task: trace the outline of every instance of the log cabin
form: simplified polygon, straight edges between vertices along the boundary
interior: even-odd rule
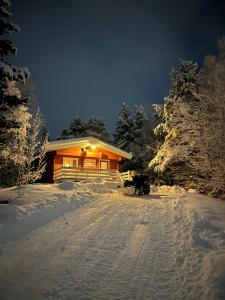
[[[42,177],[42,182],[50,183],[57,182],[69,179],[76,181],[84,179],[100,177],[106,178],[112,180],[116,180],[119,169],[119,164],[121,161],[131,159],[132,155],[110,144],[93,137],[84,137],[80,138],[76,138],[63,140],[58,140],[47,143],[46,164],[46,169]]]

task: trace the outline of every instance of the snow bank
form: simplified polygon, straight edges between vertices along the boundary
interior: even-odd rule
[[[187,206],[191,209],[195,211],[200,215],[204,217],[208,222],[212,223],[217,227],[224,231],[225,234],[225,201],[218,199],[212,198],[208,196],[200,194],[187,193],[183,195],[182,194],[182,199]]]
[[[95,179],[97,180],[86,181],[86,184],[89,190],[95,193],[105,194],[106,193],[113,193],[116,189],[117,191],[117,183],[100,178]]]
[[[150,191],[150,195],[153,194],[163,196],[169,196],[180,195],[186,193],[185,189],[181,187],[177,186],[168,186],[165,185],[161,186],[157,186],[159,187],[153,186],[151,186]],[[121,188],[120,191],[121,194],[128,195],[130,196],[134,194],[134,187],[128,187],[124,188]],[[192,193],[194,193],[193,191]]]
[[[182,194],[186,192],[184,188],[180,187],[175,185],[176,186],[169,186],[163,185],[161,186],[155,187],[155,186],[151,188],[151,192],[155,194],[166,195],[178,195]]]
[[[73,190],[75,187],[75,183],[73,181],[69,180],[68,181],[64,181],[64,182],[58,184],[58,187],[63,190]]]
[[[24,187],[19,198],[17,188],[0,189],[0,201],[4,201],[8,200],[10,204],[0,204],[0,245],[12,240],[14,240],[28,233],[36,228],[44,225],[60,217],[63,217],[65,213],[73,210],[90,203],[101,196],[99,194],[112,193],[117,189],[116,183],[99,178],[95,180],[87,180],[79,182],[74,182],[69,180],[58,184],[34,184]]]

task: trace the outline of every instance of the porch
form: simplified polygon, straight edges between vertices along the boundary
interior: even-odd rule
[[[107,169],[89,168],[71,167],[67,167],[63,166],[55,170],[54,173],[53,178],[54,182],[61,181],[69,179],[74,180],[78,180],[95,178],[99,177],[104,178],[106,178],[110,180],[116,181],[118,176],[118,171],[115,169]]]
[[[134,171],[129,171],[120,173],[117,169],[105,169],[87,168],[67,167],[63,166],[54,171],[54,175],[53,178],[54,182],[66,180],[68,179],[76,181],[87,179],[91,179],[98,178],[98,177],[105,178],[109,180],[116,181],[120,184],[123,185],[125,180],[132,180],[133,174],[134,176]]]

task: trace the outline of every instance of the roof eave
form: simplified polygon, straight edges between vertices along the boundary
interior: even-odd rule
[[[71,139],[66,140],[61,140],[50,142],[49,143],[46,148],[47,148],[47,152],[63,149],[64,149],[78,145],[80,145],[83,143],[93,143],[97,144],[100,148],[103,148],[112,152],[124,158],[131,159],[133,155],[116,147],[112,145],[102,141],[96,138],[92,137],[83,137],[85,138]]]

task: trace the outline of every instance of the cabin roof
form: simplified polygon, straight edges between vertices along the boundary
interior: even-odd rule
[[[84,148],[91,145],[95,145],[96,146],[104,149],[116,154],[125,158],[130,159],[132,158],[132,154],[131,154],[116,147],[110,144],[93,137],[83,137],[81,138],[75,138],[69,139],[59,140],[48,142],[47,147],[46,145],[47,151],[47,152],[56,150],[63,149],[71,148],[77,146]]]

